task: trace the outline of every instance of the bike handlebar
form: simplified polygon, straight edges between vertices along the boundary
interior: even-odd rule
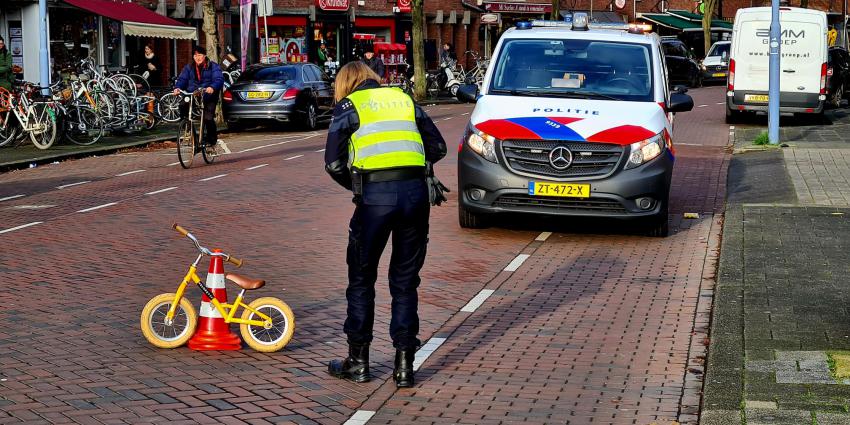
[[[208,248],[201,246],[197,238],[184,228],[175,223],[171,226],[177,232],[193,241],[197,249],[203,254],[210,256],[218,256],[223,257],[224,261],[231,263],[237,267],[241,267],[244,261],[228,254],[221,252],[211,252]]]

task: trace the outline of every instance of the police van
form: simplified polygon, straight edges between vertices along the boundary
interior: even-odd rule
[[[578,13],[570,23],[546,21],[523,22],[505,32],[496,47],[480,91],[476,85],[462,86],[458,93],[459,100],[477,102],[459,149],[459,221],[463,228],[487,227],[489,219],[503,213],[523,213],[553,216],[588,216],[639,221],[651,235],[666,236],[668,232],[668,201],[675,152],[672,139],[673,113],[692,110],[693,102],[682,87],[671,93],[660,39],[657,35],[628,30],[628,26],[598,28],[588,24],[587,15]]]

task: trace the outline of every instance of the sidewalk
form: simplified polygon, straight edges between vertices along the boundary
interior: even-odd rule
[[[735,154],[729,169],[727,206],[716,289],[701,421],[709,425],[732,424],[850,424],[850,380],[834,378],[835,355],[850,350],[850,286],[847,281],[850,261],[850,117],[845,110],[831,112],[832,124],[782,127],[781,139],[788,147],[743,151],[764,128],[736,128],[735,133]]]
[[[177,133],[177,124],[162,124],[149,131],[144,131],[127,135],[110,135],[89,146],[80,146],[61,139],[48,150],[40,150],[27,140],[19,147],[6,147],[0,148],[0,172],[30,167],[32,163],[37,165],[74,158],[111,153],[121,149],[174,139]]]

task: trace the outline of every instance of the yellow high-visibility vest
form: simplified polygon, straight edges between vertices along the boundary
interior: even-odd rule
[[[414,166],[425,166],[424,144],[416,125],[414,104],[411,98],[400,90],[395,88],[385,87],[358,91],[346,96],[353,104],[358,114],[360,123],[359,129],[352,135],[349,147],[349,160],[352,167],[365,171]]]

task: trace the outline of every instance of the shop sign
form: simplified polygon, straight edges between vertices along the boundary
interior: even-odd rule
[[[523,13],[538,14],[547,13],[551,13],[551,4],[533,4],[525,3],[521,4],[517,3],[487,3],[484,8],[489,12]]]
[[[480,18],[480,23],[484,25],[498,25],[501,20],[501,15],[497,13],[489,13],[487,14],[482,14]]]
[[[13,67],[17,66],[23,73],[23,68],[24,60],[23,56],[24,52],[22,28],[10,28],[9,31],[10,40],[8,49],[11,51]]]
[[[350,4],[350,0],[316,0],[316,4],[320,9],[330,11],[345,11],[349,9]]]
[[[412,9],[412,0],[397,0],[397,6],[399,10],[400,13],[411,13]]]

